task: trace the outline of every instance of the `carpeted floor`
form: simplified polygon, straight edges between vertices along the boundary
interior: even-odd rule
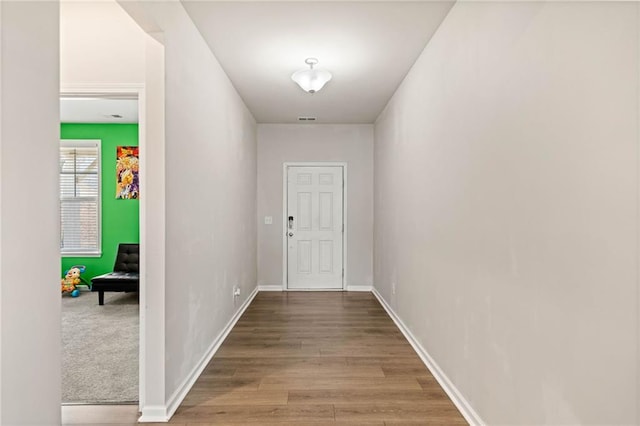
[[[137,293],[105,293],[105,305],[98,306],[98,293],[82,291],[77,299],[62,295],[62,403],[116,403],[134,402],[138,400],[139,303]]]

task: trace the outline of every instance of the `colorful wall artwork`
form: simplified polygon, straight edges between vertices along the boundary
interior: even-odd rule
[[[139,199],[139,167],[138,146],[117,146],[116,175],[117,182],[116,189],[116,199]]]

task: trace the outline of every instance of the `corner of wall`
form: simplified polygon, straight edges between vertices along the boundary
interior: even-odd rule
[[[165,407],[161,407],[165,412],[169,420],[172,417],[186,396],[211,360],[242,315],[254,299],[258,292],[257,286],[248,296],[223,329],[221,333],[216,337],[202,357],[181,384],[168,399]]]
[[[413,334],[387,302],[374,287],[372,292],[385,310],[409,342],[427,368],[435,378],[457,408],[470,425],[476,425],[481,426],[486,424],[472,406],[438,365],[430,354],[426,351]]]

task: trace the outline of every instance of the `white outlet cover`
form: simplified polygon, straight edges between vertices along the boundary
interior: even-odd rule
[[[273,222],[273,217],[271,216],[265,216],[264,219],[264,224],[269,225],[271,225]]]

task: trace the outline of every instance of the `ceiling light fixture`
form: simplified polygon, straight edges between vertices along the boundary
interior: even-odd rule
[[[332,77],[331,73],[325,70],[319,69],[315,69],[314,67],[319,61],[315,58],[308,58],[304,61],[311,69],[303,69],[295,72],[291,77],[302,89],[309,93],[314,93],[322,89],[322,88]]]

